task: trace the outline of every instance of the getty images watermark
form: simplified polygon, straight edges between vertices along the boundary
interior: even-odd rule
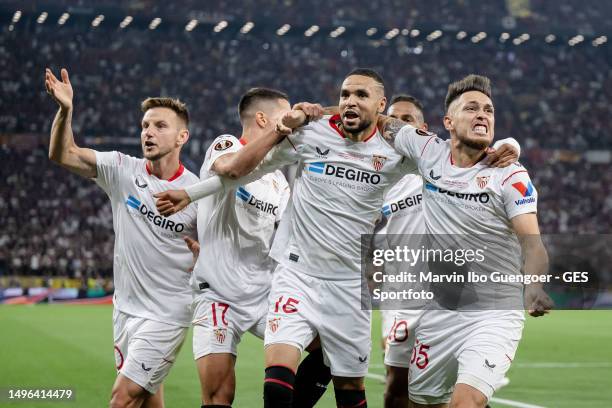
[[[524,310],[523,292],[526,286],[541,285],[554,302],[557,309],[575,309],[612,308],[612,291],[606,290],[612,283],[612,235],[555,235],[500,238],[492,235],[363,235],[362,243],[363,308],[397,309],[504,310]]]

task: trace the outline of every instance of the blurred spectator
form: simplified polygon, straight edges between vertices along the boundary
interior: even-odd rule
[[[410,93],[422,99],[431,129],[446,138],[442,124],[443,102],[448,84],[472,72],[487,75],[493,80],[497,138],[515,136],[524,146],[525,162],[540,193],[539,216],[543,233],[610,233],[612,224],[612,176],[609,164],[589,164],[582,161],[564,161],[541,152],[562,148],[577,153],[593,149],[610,149],[612,138],[609,122],[612,115],[612,55],[609,47],[550,45],[532,40],[520,46],[500,42],[493,34],[477,44],[447,33],[435,41],[425,41],[425,31],[415,38],[400,35],[391,42],[347,35],[331,39],[324,30],[312,37],[275,35],[272,28],[268,34],[247,35],[177,30],[152,31],[144,29],[119,30],[104,24],[96,29],[81,25],[32,24],[0,34],[0,128],[5,137],[19,138],[21,134],[47,135],[57,106],[43,90],[44,68],[68,67],[75,92],[74,132],[80,143],[103,136],[111,147],[126,151],[126,142],[139,143],[141,113],[138,104],[149,95],[176,96],[187,102],[192,115],[191,139],[186,148],[186,164],[195,172],[210,141],[221,133],[236,133],[240,130],[236,108],[241,93],[253,86],[276,87],[289,93],[293,102],[304,100],[336,105],[340,80],[355,66],[368,66],[379,70],[385,79],[387,94]],[[77,177],[48,162],[46,145],[27,151],[3,145],[0,154],[0,274],[62,276],[82,279],[84,290],[103,287],[112,273],[113,238],[111,210],[106,195],[92,182]],[[278,0],[209,3],[189,0],[180,8],[185,15],[196,11],[237,17],[240,21],[258,17],[278,22],[294,18],[330,26],[349,20],[354,28],[373,24],[406,27],[429,17],[459,27],[498,23],[507,14],[504,1],[485,2],[441,0],[426,2],[392,0],[393,7],[381,7],[379,2],[366,2],[358,7],[337,2]],[[573,0],[565,0],[558,8],[543,0],[532,0],[532,13],[519,21],[522,25],[545,20],[554,26],[575,16],[582,23],[592,18],[593,26],[609,26],[611,19]],[[105,0],[100,6],[147,13],[178,13],[169,2]],[[57,7],[87,5],[87,1],[55,3]]]

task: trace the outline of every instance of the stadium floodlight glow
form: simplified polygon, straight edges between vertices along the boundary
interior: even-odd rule
[[[285,24],[279,28],[276,32],[277,35],[282,36],[288,32],[290,30],[291,26],[292,25],[286,24]]]
[[[437,38],[441,37],[443,33],[442,32],[441,30],[435,30],[426,37],[427,40],[430,41],[436,40]]]
[[[228,22],[224,20],[221,20],[213,29],[213,30],[215,33],[219,33],[220,32],[228,26]]]
[[[70,14],[66,12],[62,14],[58,20],[58,25],[64,25],[70,16]]]
[[[464,39],[467,35],[468,34],[464,31],[461,31],[457,33],[456,37],[459,41],[460,40]]]
[[[185,26],[185,30],[189,32],[190,32],[197,26],[198,22],[196,19],[193,19],[188,22],[189,23]]]
[[[48,17],[48,13],[46,12],[42,12],[37,19],[37,23],[39,24],[43,24],[47,18]]]
[[[407,28],[405,28],[401,30],[401,34],[404,36],[408,36],[410,32]]]
[[[555,41],[556,40],[556,36],[552,34],[550,34],[545,37],[545,39],[546,43],[550,43],[549,44]]]
[[[162,20],[162,19],[158,17],[157,17],[153,19],[149,25],[148,29],[153,30],[155,29],[161,24]]]
[[[528,40],[530,39],[530,35],[528,33],[524,33],[519,37],[523,42]]]
[[[119,26],[120,26],[121,30],[122,29],[126,28],[133,20],[133,17],[128,15],[122,21]]]
[[[419,45],[413,49],[414,54],[419,55],[423,52],[423,47],[420,45]]]
[[[344,26],[340,26],[330,33],[330,37],[335,38],[339,36],[345,32],[346,30],[346,28]]]
[[[420,30],[416,29],[412,29],[410,32],[410,36],[414,38],[419,36],[420,34]]]
[[[593,46],[597,46],[595,47],[602,45],[607,42],[607,37],[604,35],[597,38],[592,42]]]
[[[319,31],[320,27],[317,25],[312,25],[310,28],[305,31],[304,35],[307,37],[309,37],[313,35],[317,32]]]
[[[574,46],[584,41],[584,36],[580,35],[576,35],[568,41],[568,44],[573,47]]]
[[[471,40],[473,43],[477,43],[486,38],[487,36],[488,35],[484,32],[479,32],[478,34],[474,35],[471,39]]]
[[[385,38],[388,40],[390,40],[398,35],[400,31],[398,28],[395,28],[386,33]]]
[[[510,37],[510,34],[506,32],[503,32],[500,36],[499,41],[503,43],[507,41]]]
[[[91,23],[92,27],[98,27],[104,19],[105,18],[104,15],[98,15],[98,16],[94,18],[95,19],[91,21],[93,22]]]
[[[16,10],[12,18],[12,23],[17,23],[20,19],[22,15],[22,11],[20,10]]]
[[[246,23],[245,23],[243,27],[239,30],[242,34],[246,34],[252,30],[254,26],[254,23],[250,21]]]
[[[14,26],[12,23],[10,26],[9,24],[9,28],[8,26],[9,31],[13,31],[14,30]]]
[[[513,44],[516,45],[520,45],[523,41],[519,38],[515,38],[514,40],[513,38]]]
[[[378,31],[378,29],[374,27],[369,28],[366,32],[367,37],[368,36],[371,36],[377,33]]]

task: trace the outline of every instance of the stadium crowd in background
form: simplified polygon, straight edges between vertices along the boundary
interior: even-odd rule
[[[149,32],[145,30],[121,31],[100,29],[95,31],[74,25],[60,30],[44,27],[0,37],[0,79],[4,100],[11,100],[0,116],[0,126],[9,133],[48,133],[52,108],[42,103],[40,91],[34,86],[40,73],[50,61],[73,68],[75,86],[83,90],[80,109],[74,113],[76,135],[129,137],[138,132],[139,117],[127,107],[151,94],[179,95],[194,107],[192,134],[202,142],[190,147],[193,154],[200,154],[214,137],[224,132],[238,130],[238,118],[234,111],[240,93],[253,86],[262,85],[283,89],[295,100],[315,100],[325,104],[336,103],[334,82],[342,76],[347,66],[371,66],[386,74],[392,93],[409,92],[429,106],[432,130],[441,134],[442,101],[449,82],[470,72],[486,72],[496,85],[496,100],[502,114],[498,119],[500,133],[515,137],[529,149],[536,147],[582,150],[610,146],[612,135],[606,131],[608,118],[612,115],[612,74],[607,69],[610,52],[604,48],[588,46],[578,49],[562,46],[527,44],[517,47],[500,43],[496,38],[489,38],[475,45],[467,38],[459,42],[451,33],[433,42],[398,38],[393,44],[373,44],[340,37],[332,40],[328,37],[279,37],[274,34],[270,38],[221,36],[217,38],[202,34],[187,35],[183,32]],[[492,60],[485,68],[480,61]]]
[[[609,233],[612,222],[612,193],[609,163],[587,163],[583,158],[552,154],[549,149],[566,149],[576,153],[591,149],[608,149],[612,142],[608,121],[612,114],[612,73],[609,69],[610,51],[604,47],[571,47],[561,44],[528,43],[519,47],[500,42],[493,35],[478,44],[447,34],[433,42],[401,35],[391,42],[320,35],[314,37],[265,35],[186,33],[183,29],[155,32],[145,29],[117,30],[113,27],[66,26],[57,30],[55,23],[2,33],[0,41],[1,130],[13,142],[24,134],[42,135],[41,145],[45,145],[54,108],[40,88],[40,75],[50,61],[73,69],[72,83],[78,92],[78,107],[73,118],[76,137],[101,137],[111,145],[139,134],[139,113],[130,107],[151,94],[178,96],[192,106],[191,138],[185,164],[196,171],[209,144],[218,134],[238,132],[239,122],[235,110],[240,93],[252,86],[263,85],[285,90],[294,101],[307,100],[330,104],[337,103],[337,81],[351,66],[372,66],[386,77],[388,93],[408,92],[420,98],[427,107],[430,130],[442,134],[443,97],[448,83],[470,72],[486,73],[495,85],[498,138],[513,136],[524,146],[523,158],[540,190],[541,225],[543,232]],[[0,274],[17,275],[39,274],[74,277],[111,274],[112,231],[110,209],[103,194],[91,183],[66,174],[47,160],[44,148],[23,151],[6,145],[0,151],[0,192]],[[520,21],[545,21],[558,25],[570,13],[581,22],[588,20],[596,27],[606,26],[587,9],[575,14],[575,2],[569,1],[552,11],[545,1],[534,1],[532,17]],[[410,9],[416,18],[426,16],[431,4],[457,19],[458,26],[473,15],[468,8],[440,2],[421,2]],[[263,19],[281,14],[290,19],[300,14],[300,2],[269,1],[269,10],[257,15]],[[368,13],[356,13],[352,8],[330,5],[333,14],[301,12],[318,17],[321,25],[343,18],[356,21]],[[136,13],[173,13],[157,2],[107,2],[104,7],[123,7]],[[262,3],[251,1],[234,8],[229,1],[216,4],[214,10],[248,20]],[[506,13],[497,1],[480,13],[497,23]],[[393,24],[394,8],[376,9],[375,22],[381,25]],[[494,60],[483,67],[482,60]]]

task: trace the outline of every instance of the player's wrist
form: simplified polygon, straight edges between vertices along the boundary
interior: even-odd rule
[[[59,112],[62,116],[66,117],[72,114],[73,110],[73,106],[72,104],[68,105],[65,105],[59,104]]]
[[[530,283],[525,285],[525,290],[531,290],[535,291],[536,290],[542,290],[543,288],[543,283],[541,282],[532,282]]]
[[[300,125],[296,127],[298,127],[307,125],[310,121],[310,117],[302,110],[298,108],[296,111],[300,117],[299,119],[300,123]]]

